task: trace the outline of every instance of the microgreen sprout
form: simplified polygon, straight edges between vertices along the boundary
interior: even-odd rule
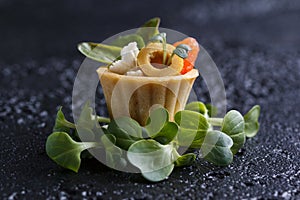
[[[102,63],[111,64],[116,60],[120,59],[120,53],[123,46],[128,44],[131,42],[136,42],[139,49],[143,48],[148,41],[154,36],[159,33],[158,29],[160,22],[160,18],[155,17],[149,20],[139,28],[137,30],[135,33],[117,37],[110,45],[92,42],[84,42],[77,44],[77,48],[82,54],[91,59]]]
[[[112,168],[116,168],[125,167],[129,164],[138,168],[143,176],[148,180],[155,182],[163,180],[169,176],[175,167],[190,165],[194,162],[198,150],[202,158],[216,165],[225,166],[232,162],[234,154],[236,154],[243,145],[246,137],[252,137],[258,132],[259,126],[258,120],[260,107],[256,105],[244,117],[237,110],[231,110],[222,118],[215,118],[211,117],[209,109],[216,111],[213,106],[204,104],[201,102],[193,102],[186,105],[185,110],[180,111],[175,114],[174,121],[170,121],[168,112],[164,107],[159,107],[151,111],[146,126],[142,127],[134,120],[128,117],[121,117],[113,120],[95,115],[93,110],[87,103],[83,108],[78,121],[76,125],[66,120],[60,107],[58,111],[53,132],[48,138],[46,144],[46,151],[49,157],[59,165],[63,167],[77,172],[80,166],[83,151],[89,149],[97,149],[105,152],[107,165]],[[78,136],[72,133],[84,132],[85,141],[91,142],[81,142]],[[180,155],[178,152],[180,148],[189,148],[192,152]],[[99,122],[107,124],[107,126],[100,126]],[[220,130],[214,130],[214,127],[220,127]],[[128,152],[124,155],[123,151]]]
[[[166,42],[166,33],[160,33],[154,36],[150,39],[150,42],[158,42],[162,43],[163,47],[163,64],[166,65],[170,65],[171,63],[171,61],[174,55],[176,55],[183,59],[187,58],[188,56],[188,51],[192,50],[190,49],[192,48],[188,45],[184,44],[180,44],[175,48],[170,57],[169,57],[167,61]]]
[[[190,49],[192,48],[188,45],[184,44],[179,44],[175,49],[171,55],[168,60],[167,65],[170,65],[171,63],[171,61],[174,55],[176,55],[183,59],[187,58],[188,56],[188,51],[192,50]]]
[[[166,62],[167,55],[166,48],[166,33],[160,33],[154,36],[150,39],[150,42],[158,42],[162,43],[163,47],[163,63],[165,66]]]

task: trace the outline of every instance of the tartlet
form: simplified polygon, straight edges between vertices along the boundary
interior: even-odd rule
[[[97,71],[104,94],[108,110],[111,118],[117,118],[123,116],[128,116],[138,121],[141,125],[145,125],[147,121],[151,107],[156,105],[160,105],[166,108],[169,112],[171,121],[173,120],[174,114],[179,111],[184,109],[186,103],[194,82],[198,75],[198,70],[194,69],[183,75],[159,77],[133,76],[122,75],[111,72],[105,67],[100,67]]]
[[[140,50],[136,42],[131,42],[121,48],[119,57],[107,66],[98,68],[97,71],[104,94],[109,114],[112,119],[118,118],[123,116],[127,116],[133,118],[143,126],[147,124],[147,120],[149,116],[151,108],[158,105],[162,106],[168,110],[170,120],[173,120],[175,113],[184,109],[194,82],[199,75],[198,70],[192,68],[197,57],[199,50],[199,45],[195,39],[189,37],[172,45],[167,43],[165,33],[159,33],[143,47]]]

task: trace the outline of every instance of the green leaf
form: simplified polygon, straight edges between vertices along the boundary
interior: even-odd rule
[[[76,128],[77,131],[80,135],[80,140],[83,141],[95,141],[100,142],[100,138],[104,133],[104,129],[101,128],[98,122],[98,119],[96,115],[94,115],[94,110],[90,105],[88,101],[82,108],[81,112],[77,121]]]
[[[233,155],[230,149],[233,144],[233,142],[231,138],[227,135],[226,134],[221,132],[222,131],[213,130],[215,131],[209,131],[206,136],[202,145],[201,150],[203,157],[208,161],[216,165],[223,166],[225,166],[231,163],[233,159]]]
[[[163,180],[167,178],[172,172],[174,168],[174,164],[171,164],[158,170],[153,171],[149,172],[144,172],[142,173],[143,177],[150,181],[154,182],[158,182]]]
[[[161,130],[155,135],[152,138],[162,144],[167,144],[171,142],[176,136],[178,132],[178,127],[176,123],[172,122],[167,122]]]
[[[150,42],[155,42],[164,43],[166,40],[166,33],[159,33],[155,35],[150,39]]]
[[[96,61],[103,63],[110,64],[114,61],[120,57],[120,52],[123,46],[124,46],[133,41],[137,42],[138,47],[139,49],[145,46],[145,42],[146,42],[155,35],[159,33],[158,29],[160,21],[160,19],[158,18],[153,18],[146,22],[142,27],[137,30],[135,34],[131,34],[123,36],[121,36],[114,41],[113,40],[112,45],[100,44],[102,43],[84,42],[80,43],[77,47],[79,51],[87,57]]]
[[[101,140],[105,148],[106,158],[106,165],[112,168],[122,168],[126,166],[126,160],[123,158],[121,149],[115,145],[116,139],[114,135],[110,134],[106,134],[101,137]]]
[[[203,139],[205,136],[210,127],[209,123],[208,123],[206,118],[204,115],[194,111],[187,110],[183,110],[176,113],[174,118],[176,123],[179,125],[179,130],[177,138],[178,140],[178,144],[181,146],[188,146],[191,148],[199,148],[202,144]],[[192,104],[188,107],[192,109],[196,108],[196,104]]]
[[[201,148],[205,137],[202,138],[197,140],[195,140],[191,143],[189,148],[194,149],[200,149]]]
[[[108,64],[112,63],[115,60],[120,57],[120,54],[121,48],[119,47],[108,45],[97,43],[88,42],[84,42],[77,45],[79,46],[77,47],[80,52],[89,58],[94,60],[100,62]]]
[[[83,150],[94,147],[99,146],[99,144],[94,142],[89,142],[81,143],[73,141],[72,139],[67,133],[63,132],[54,132],[47,138],[46,145],[46,151],[48,156],[59,165],[63,167],[75,171],[73,172],[78,172],[79,167],[81,162],[80,155]]]
[[[167,110],[166,109],[162,107],[158,107],[158,108],[151,110],[150,113],[147,123],[147,124],[145,127],[145,128],[148,132],[149,136],[151,137],[157,134],[164,126],[167,121],[168,123],[169,118],[169,114]]]
[[[185,49],[176,47],[176,49],[172,52],[181,58],[184,59],[188,57],[188,53]]]
[[[95,126],[97,121],[93,114],[93,108],[91,107],[90,106],[88,101],[83,107],[82,109],[76,125],[81,127],[83,128],[90,129],[92,130]]]
[[[208,116],[208,110],[205,105],[206,104],[204,104],[201,102],[192,102],[190,103],[185,106],[185,110],[195,111],[196,112],[200,113],[206,117]]]
[[[106,134],[101,137],[101,140],[105,147],[110,147],[111,144],[115,144],[116,142],[116,137],[114,135],[107,133],[109,134]]]
[[[129,117],[127,117],[123,116],[125,117],[121,117],[114,120],[108,125],[108,130],[111,134],[112,132],[117,138],[119,134],[123,136],[125,135],[140,138],[142,138],[142,128],[139,124],[139,123]]]
[[[127,45],[131,42],[136,42],[139,49],[143,48],[145,45],[143,38],[140,35],[136,34],[128,34],[130,35],[120,36],[115,40],[111,43],[111,45],[123,48],[123,47]]]
[[[183,146],[193,148],[200,148],[203,142],[199,143],[201,139],[202,142],[205,137],[207,132],[207,130],[204,130],[198,131],[195,129],[188,129],[180,127],[179,128],[178,134],[177,136],[178,144],[179,146]]]
[[[191,47],[185,44],[178,44],[180,45],[176,46],[175,51],[174,49],[173,54],[175,54],[181,58],[185,59],[186,58],[188,57],[188,51],[192,50],[191,49]]]
[[[192,50],[190,46],[186,44],[180,44],[175,47],[180,48],[186,50],[184,51],[188,51]]]
[[[185,154],[179,157],[175,162],[175,166],[179,167],[184,166],[188,166],[192,164],[195,160],[196,159],[196,155],[193,153],[188,153],[186,154]]]
[[[77,134],[80,133],[81,139],[80,137],[79,141],[95,141],[96,137],[95,139],[95,134],[92,130],[81,126],[77,126],[76,128],[77,132]]]
[[[243,132],[244,128],[244,121],[243,117],[239,112],[235,110],[230,110],[225,116],[223,120],[222,127],[222,131],[229,135],[234,135]]]
[[[141,140],[136,142],[129,147],[127,154],[128,160],[135,166],[139,168],[143,176],[147,179],[154,182],[163,180],[173,171],[174,165],[173,147],[171,144],[167,145],[162,145],[154,140],[150,139],[148,140]]]
[[[153,18],[148,21],[137,30],[136,34],[140,35],[143,39],[146,44],[154,35],[155,35],[159,33],[158,29],[160,22],[160,18],[156,18],[158,17],[154,18]]]
[[[184,110],[176,113],[174,118],[176,123],[182,128],[200,131],[206,132],[209,128],[210,126],[205,116],[199,113],[192,111],[188,110]]]
[[[256,106],[252,107],[244,117],[245,123],[245,129],[244,131],[247,137],[254,137],[257,133],[259,129],[260,126],[258,120],[260,113],[260,106],[258,105],[254,105]]]
[[[218,112],[218,108],[217,107],[210,104],[205,104],[206,107],[208,111],[208,115],[209,117],[213,117],[217,116]]]
[[[53,132],[65,132],[69,133],[70,132],[70,128],[76,129],[75,128],[75,124],[72,123],[66,120],[64,115],[62,111],[62,107],[60,107],[57,113],[55,123],[53,130]]]
[[[117,138],[116,145],[121,148],[125,150],[129,150],[128,149],[131,145],[137,141],[138,141],[137,139],[125,138]]]
[[[242,147],[245,142],[245,136],[244,129],[245,125],[243,116],[237,111],[233,110],[230,110],[225,116],[222,124],[221,131],[228,135],[232,138],[233,142],[233,145],[231,149],[234,155],[235,154],[236,154],[241,147]]]
[[[116,138],[116,145],[121,148],[125,150],[126,150],[135,142],[141,138],[142,138],[142,127],[134,120],[128,117],[122,117],[111,121],[111,122],[108,126],[107,132],[108,131],[111,135],[112,133]]]

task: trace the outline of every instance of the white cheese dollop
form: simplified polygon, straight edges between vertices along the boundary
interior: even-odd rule
[[[121,74],[125,74],[127,72],[131,69],[136,67],[137,65],[137,56],[139,52],[139,50],[136,42],[132,42],[125,46],[123,47],[121,51],[121,60],[118,60],[114,62],[110,65],[109,70],[115,73]]]

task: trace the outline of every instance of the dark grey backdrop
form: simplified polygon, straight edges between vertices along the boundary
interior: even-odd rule
[[[300,2],[296,0],[286,1],[269,0],[221,1],[155,1],[98,1],[94,0],[32,1],[0,0],[0,159],[0,197],[7,199],[38,198],[42,199],[73,198],[124,198],[149,199],[153,198],[168,199],[176,198],[233,199],[247,198],[294,199],[300,198],[300,171],[299,167],[300,153],[300,119],[299,90],[300,68]],[[149,183],[136,174],[128,174],[111,170],[94,160],[84,161],[78,174],[60,168],[47,157],[44,149],[46,137],[51,133],[57,107],[61,104],[71,120],[70,108],[72,87],[76,72],[84,58],[76,49],[76,44],[81,41],[101,41],[113,34],[138,26],[148,19],[156,16],[162,17],[162,27],[174,29],[197,38],[200,43],[209,51],[220,70],[227,90],[228,107],[240,110],[244,112],[256,103],[262,106],[261,120],[261,130],[255,138],[249,139],[243,149],[235,157],[232,165],[222,168],[213,166],[198,159],[193,166],[175,170],[167,181],[157,183]],[[201,100],[209,101],[208,94],[203,83],[199,80],[195,87]],[[106,114],[104,102],[99,89],[99,114]]]

